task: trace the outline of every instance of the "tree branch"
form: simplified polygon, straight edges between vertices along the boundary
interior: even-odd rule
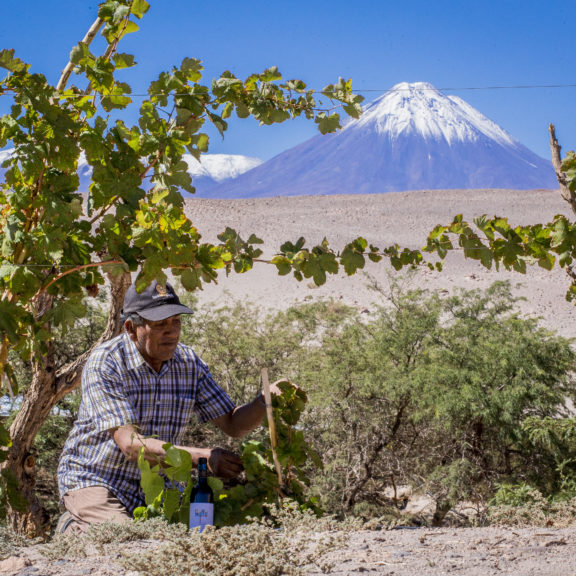
[[[56,87],[56,91],[60,92],[64,89],[68,81],[75,66],[75,64],[69,61],[63,71]],[[89,46],[103,24],[104,22],[99,16],[94,22],[91,27],[86,34],[82,42],[83,43]]]
[[[550,124],[549,127],[552,162],[560,187],[561,194],[564,200],[568,202],[574,214],[576,214],[576,194],[569,189],[567,176],[561,169],[562,162],[561,153],[561,147],[558,142],[555,135],[555,128],[553,124]]]
[[[121,264],[124,262],[118,259],[112,259],[106,261],[94,262],[87,264],[83,265],[79,265],[64,272],[58,275],[50,281],[47,285],[43,287],[42,292],[43,294],[51,286],[65,276],[73,273],[93,267],[99,267],[108,265]]]
[[[129,272],[124,272],[116,276],[109,273],[107,275],[110,286],[110,307],[107,324],[100,337],[91,348],[77,358],[72,362],[59,369],[56,375],[55,382],[55,387],[54,404],[69,392],[78,387],[80,383],[82,370],[85,363],[95,347],[112,338],[120,334],[122,327],[122,322],[121,313],[125,295],[131,283],[131,276]]]

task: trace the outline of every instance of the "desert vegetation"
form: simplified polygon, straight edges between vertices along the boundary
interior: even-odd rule
[[[308,400],[297,427],[322,462],[309,458],[297,463],[306,479],[302,501],[314,502],[314,510],[342,520],[352,518],[364,522],[438,525],[448,520],[471,524],[488,523],[497,516],[494,507],[529,505],[570,501],[576,484],[576,425],[568,406],[576,391],[573,372],[576,355],[569,341],[539,327],[536,320],[520,316],[508,283],[497,283],[485,291],[459,291],[446,297],[420,290],[405,291],[396,286],[382,297],[382,307],[362,311],[333,301],[313,302],[263,316],[256,306],[242,302],[230,307],[203,306],[183,325],[183,340],[193,345],[210,366],[216,378],[238,403],[253,397],[260,386],[260,368],[266,366],[274,378],[286,377],[307,392]],[[41,470],[38,486],[45,507],[55,520],[58,514],[55,471],[61,448],[75,415],[78,392],[66,396],[41,429],[33,451]],[[90,347],[106,312],[100,303],[69,335],[56,341],[61,363]],[[193,445],[226,445],[240,452],[241,446],[221,435],[215,428],[192,423],[187,441]],[[435,504],[420,516],[402,512],[409,500],[425,496]],[[20,380],[25,382],[28,365],[14,358]],[[268,431],[264,428],[253,433],[247,442],[265,441]],[[449,514],[465,501],[468,511]]]

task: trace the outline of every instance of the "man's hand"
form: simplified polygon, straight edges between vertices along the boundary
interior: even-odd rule
[[[210,454],[208,458],[208,465],[211,472],[216,476],[227,479],[236,477],[243,471],[243,467],[241,459],[238,455],[231,451],[221,448],[215,448],[210,450]]]
[[[293,383],[285,379],[281,379],[276,381],[270,385],[270,391],[272,396],[282,396],[282,390],[278,384],[289,384],[293,388],[300,391],[300,387]],[[262,391],[262,397],[264,394]]]

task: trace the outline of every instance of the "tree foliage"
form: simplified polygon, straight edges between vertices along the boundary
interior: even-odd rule
[[[72,49],[70,59],[81,86],[52,88],[42,75],[34,73],[8,49],[0,52],[0,65],[9,72],[0,85],[0,92],[13,98],[12,112],[0,120],[0,147],[12,142],[14,153],[5,163],[8,169],[0,192],[2,245],[0,331],[5,342],[29,356],[45,352],[51,326],[68,326],[85,311],[81,296],[103,283],[102,269],[117,267],[139,272],[137,286],[144,286],[154,278],[166,279],[165,270],[170,269],[190,291],[216,279],[218,270],[245,272],[261,254],[255,235],[245,240],[230,228],[221,233],[219,245],[203,244],[198,230],[184,213],[181,191],[195,192],[182,155],[187,152],[200,159],[210,143],[204,125],[211,122],[222,134],[227,128],[226,119],[235,112],[239,117],[252,116],[266,125],[303,115],[317,122],[321,131],[340,128],[338,113],[321,111],[313,93],[301,80],[284,81],[275,67],[241,80],[226,72],[209,87],[202,84],[202,62],[189,58],[150,84],[147,97],[141,104],[138,125],[128,126],[109,112],[125,109],[132,102],[129,85],[114,78],[118,70],[136,65],[133,56],[116,51],[122,36],[137,29],[136,21],[149,9],[146,1],[113,1],[101,3],[98,16],[108,45],[104,55],[94,54],[85,40]],[[350,81],[341,80],[322,91],[328,99],[342,103],[346,112],[358,117],[362,98],[352,93]],[[83,155],[93,171],[86,207],[78,190],[78,161]],[[35,309],[34,304],[44,292],[54,301],[47,310]],[[11,377],[10,365],[1,357],[3,372]]]
[[[566,296],[567,301],[576,301],[576,275],[573,269],[573,265],[576,258],[576,223],[563,215],[556,215],[552,222],[529,225],[512,226],[504,215],[490,218],[486,214],[473,219],[473,224],[466,222],[461,215],[457,215],[449,225],[439,225],[431,232],[423,249],[425,253],[435,253],[443,260],[451,251],[462,250],[466,258],[477,260],[484,268],[498,270],[500,267],[522,273],[526,272],[528,266],[536,265],[550,271],[556,264],[567,271],[570,281]],[[550,125],[552,153],[562,196],[568,203],[576,215],[576,153],[570,150],[564,159],[560,159],[560,147],[555,138],[554,127]]]
[[[32,441],[55,402],[77,385],[83,359],[57,369],[53,339],[56,330],[64,333],[86,314],[85,295],[94,296],[107,277],[112,287],[114,301],[103,339],[119,331],[119,308],[130,272],[137,272],[136,285],[141,288],[155,278],[165,280],[168,269],[187,290],[194,290],[216,280],[219,271],[247,272],[261,255],[260,240],[252,234],[247,240],[228,228],[219,237],[219,244],[204,243],[197,226],[185,215],[181,191],[195,192],[182,155],[187,152],[199,159],[210,147],[205,125],[212,124],[223,135],[229,116],[253,117],[265,126],[301,116],[315,121],[322,134],[340,128],[339,108],[358,118],[362,97],[353,93],[350,81],[341,79],[322,90],[321,99],[300,80],[285,80],[274,66],[243,80],[226,71],[209,85],[203,84],[201,61],[189,57],[150,83],[148,94],[140,103],[138,123],[130,127],[122,119],[122,111],[132,104],[131,87],[116,74],[135,65],[135,56],[118,51],[122,37],[139,29],[137,23],[150,8],[146,0],[105,0],[99,4],[98,17],[86,35],[71,51],[69,61],[56,87],[49,84],[43,75],[35,72],[10,49],[0,50],[0,66],[7,74],[0,81],[0,95],[13,99],[10,113],[0,118],[0,149],[11,144],[14,153],[4,162],[5,176],[0,188],[0,384],[16,394],[19,382],[9,356],[13,351],[32,366],[32,381],[24,400],[22,414],[11,425],[12,446],[4,430],[2,444],[9,448],[5,469],[15,471],[17,486],[28,485],[26,498],[32,507],[34,474],[23,473]],[[86,198],[79,193],[78,165],[81,159],[89,164],[93,175]],[[99,31],[105,40],[101,54],[93,49],[92,41]],[[322,278],[308,265],[305,274]]]
[[[463,292],[444,299],[418,291],[395,294],[392,308],[383,308],[372,322],[356,320],[325,335],[321,346],[312,357],[311,375],[306,383],[312,403],[322,410],[313,417],[324,426],[309,425],[320,453],[329,454],[323,482],[317,487],[331,502],[331,507],[352,511],[361,503],[364,508],[377,510],[386,504],[384,493],[393,494],[396,486],[407,485],[428,490],[440,502],[454,503],[460,499],[486,500],[505,478],[529,479],[549,494],[560,489],[561,477],[550,451],[536,445],[522,424],[530,418],[552,418],[563,414],[567,397],[574,397],[575,389],[571,374],[575,358],[569,342],[537,327],[535,321],[517,316],[508,284],[496,284],[486,292]],[[572,462],[562,472],[573,477],[576,471]]]

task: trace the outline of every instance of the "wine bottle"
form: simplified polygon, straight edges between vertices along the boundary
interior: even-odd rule
[[[208,483],[208,467],[206,458],[198,458],[198,478],[197,483],[192,491],[190,501],[190,510],[189,529],[200,528],[201,533],[207,525],[213,525],[214,521],[214,513],[213,492]]]

